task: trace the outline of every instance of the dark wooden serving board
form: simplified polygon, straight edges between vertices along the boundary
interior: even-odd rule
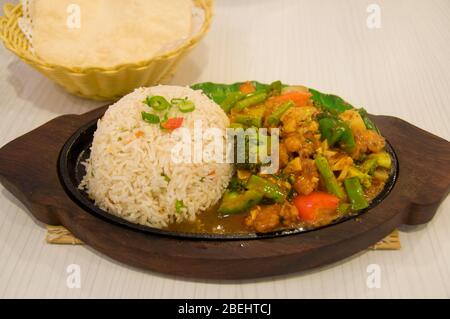
[[[399,162],[399,173],[397,182],[392,191],[385,200],[373,209],[358,217],[333,226],[301,234],[267,239],[220,241],[178,239],[149,234],[127,228],[104,220],[86,212],[68,197],[58,178],[57,163],[60,151],[66,141],[79,127],[101,116],[107,108],[103,107],[85,114],[61,116],[11,142],[0,149],[0,182],[22,202],[39,221],[52,225],[63,225],[84,242],[103,254],[127,264],[163,273],[187,277],[221,279],[238,279],[262,277],[295,272],[334,262],[363,250],[386,236],[402,224],[414,225],[426,223],[432,219],[439,205],[450,191],[450,143],[397,118],[385,116],[373,116],[374,121],[394,148]]]

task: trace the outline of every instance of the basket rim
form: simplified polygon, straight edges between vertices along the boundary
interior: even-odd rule
[[[81,74],[87,74],[95,72],[108,73],[114,73],[122,71],[126,69],[133,69],[137,70],[144,69],[153,63],[171,59],[189,50],[205,36],[210,27],[213,13],[214,0],[193,0],[195,6],[201,8],[205,14],[205,18],[202,26],[197,34],[175,49],[161,54],[146,60],[130,63],[124,63],[109,67],[71,67],[49,63],[42,60],[36,56],[31,54],[26,55],[20,50],[16,49],[5,34],[18,26],[18,18],[22,16],[22,6],[20,3],[16,5],[6,2],[3,8],[4,15],[0,16],[0,20],[4,20],[3,26],[0,30],[0,38],[3,42],[5,46],[23,60],[42,69],[51,70],[57,70],[62,72],[80,75]]]

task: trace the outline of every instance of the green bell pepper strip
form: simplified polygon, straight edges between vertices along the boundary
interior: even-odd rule
[[[329,146],[333,147],[337,142],[341,148],[346,152],[351,153],[354,149],[356,145],[353,134],[350,128],[346,123],[339,119],[334,117],[324,117],[319,120],[319,127],[321,134],[322,138],[327,140],[329,145]]]
[[[238,114],[235,119],[235,123],[241,124],[248,127],[255,127],[260,128],[262,125],[262,117],[255,116],[243,114]]]
[[[261,92],[256,91],[245,98],[237,102],[234,107],[239,112],[247,108],[263,102],[267,99],[268,96],[266,92],[263,91]]]
[[[352,210],[357,211],[367,208],[369,204],[367,200],[364,196],[364,193],[361,185],[358,179],[359,178],[354,177],[344,180],[344,185],[352,206]]]
[[[323,109],[333,114],[338,114],[342,113],[347,110],[356,109],[350,104],[338,96],[330,94],[326,94],[310,88],[309,89],[312,95],[312,99],[315,103],[317,105]],[[357,109],[363,120],[367,129],[377,131],[375,132],[380,133],[378,129],[369,117],[367,111],[363,108],[359,108],[361,109]]]
[[[260,177],[256,175],[252,175],[249,179],[246,186],[248,189],[262,193],[265,197],[273,200],[278,203],[282,203],[286,199],[286,195],[280,187],[274,183],[264,178]]]
[[[343,128],[339,123],[339,121],[335,118],[330,117],[326,117],[319,120],[319,127],[321,134],[322,138],[327,140],[330,147],[332,147],[341,139],[343,132]]]
[[[321,155],[316,157],[315,162],[317,168],[322,178],[326,188],[329,193],[335,195],[341,199],[345,198],[344,192],[342,188],[338,183],[336,178],[328,163],[327,159]]]
[[[242,213],[247,211],[251,208],[259,203],[263,198],[263,194],[257,191],[253,190],[248,190],[241,193],[234,191],[226,191],[223,197],[220,205],[218,209],[218,213],[223,216],[232,215]]]
[[[289,101],[283,104],[270,115],[269,116],[267,119],[268,124],[271,125],[278,125],[280,122],[281,118],[285,112],[295,105],[292,101]]]
[[[160,96],[150,96],[152,97],[147,97],[147,98],[144,103],[148,105],[150,107],[157,111],[161,111],[167,109],[171,107],[171,105],[164,97]]]
[[[339,142],[341,148],[348,153],[349,153],[353,152],[356,146],[356,143],[352,132],[349,126],[345,122],[341,122],[341,127],[343,128],[343,132]]]

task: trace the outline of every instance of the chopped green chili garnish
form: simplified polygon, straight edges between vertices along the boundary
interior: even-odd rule
[[[142,112],[141,114],[144,121],[149,123],[154,124],[160,123],[160,119],[157,115],[145,112]]]
[[[178,106],[180,104],[181,104],[187,100],[187,98],[173,98],[170,103],[173,105]]]
[[[179,98],[175,98],[171,100],[171,104],[177,106],[180,111],[184,113],[186,113],[191,112],[195,110],[195,104],[191,101],[186,98],[184,99]]]
[[[144,103],[151,107],[152,108],[157,111],[161,111],[170,108],[171,105],[164,97],[160,96],[154,96],[150,97],[147,97],[147,98]]]

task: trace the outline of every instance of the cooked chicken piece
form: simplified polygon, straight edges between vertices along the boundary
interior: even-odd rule
[[[365,131],[366,127],[364,122],[360,114],[355,110],[348,110],[340,114],[340,118],[344,121],[347,122],[351,129],[353,133],[353,134],[357,134],[358,132]]]
[[[300,135],[296,133],[294,133],[290,135],[283,140],[285,146],[288,152],[293,153],[293,152],[297,152],[301,149],[302,143],[302,139]]]
[[[282,132],[281,136],[283,137],[286,148],[289,153],[302,153],[302,157],[308,157],[312,155],[320,145],[319,123],[313,119],[318,110],[314,107],[295,107],[288,110],[282,117]]]
[[[374,153],[380,152],[385,146],[385,139],[377,133],[374,131],[370,130],[366,130],[364,133],[365,138],[367,142],[367,146],[369,150],[370,151]]]
[[[282,141],[279,145],[279,164],[280,168],[284,168],[287,165],[289,161],[289,156],[286,147]]]
[[[310,132],[303,134],[293,133],[284,138],[283,142],[284,142],[286,149],[289,153],[297,153],[303,157],[303,158],[307,158],[314,154],[320,146],[320,141],[315,135]]]
[[[317,150],[320,146],[321,144],[320,139],[320,135],[316,135],[311,132],[306,132],[308,133],[303,134],[302,145],[301,149],[299,153],[303,158],[307,158],[310,157],[315,154]]]
[[[331,169],[334,171],[341,171],[353,165],[354,161],[351,157],[344,154],[338,154],[330,158],[328,158],[329,164],[331,165]]]
[[[301,165],[301,161],[300,157],[297,157],[295,158],[289,162],[283,171],[284,173],[288,174],[295,173],[301,171],[302,167]]]
[[[285,112],[281,118],[282,124],[283,124],[282,128],[284,133],[291,133],[296,131],[299,127],[304,125],[306,121],[309,124],[313,120],[314,115],[318,113],[318,109],[314,107],[308,106],[306,107],[294,107]]]
[[[300,173],[296,175],[296,179],[293,185],[294,189],[301,195],[307,195],[317,189],[319,185],[319,174],[316,166],[314,160],[310,159],[302,159],[302,169]]]
[[[284,204],[264,205],[259,205],[252,209],[249,215],[245,220],[245,225],[250,228],[255,230],[256,232],[263,233],[269,232],[275,230],[281,226],[288,226],[293,225],[297,222],[298,216],[298,212],[296,208],[291,203],[285,202]]]
[[[278,204],[267,206],[266,205],[262,206],[257,206],[253,209],[251,211],[249,215],[245,220],[246,226],[253,229],[257,232],[263,233],[271,231],[280,226],[280,218],[279,213],[282,207]]]
[[[297,129],[297,122],[295,118],[296,117],[284,117],[282,118],[284,119],[282,128],[284,134],[294,133]],[[286,111],[289,112],[289,111],[290,110]]]
[[[354,136],[356,145],[355,149],[352,154],[352,158],[357,159],[363,154],[367,153],[368,151],[373,152],[378,152],[382,150],[385,146],[385,142],[384,138],[374,131],[367,129],[363,120],[360,114],[355,110],[347,110],[340,115],[340,118],[346,122],[350,127]]]
[[[374,131],[368,130],[359,132],[354,135],[356,145],[354,150],[351,155],[352,159],[357,159],[361,157],[361,156],[369,151],[374,153],[379,152],[385,147],[385,139]]]
[[[280,212],[280,216],[282,221],[283,226],[289,226],[295,224],[298,220],[298,211],[296,207],[288,202],[285,202],[282,207]]]

